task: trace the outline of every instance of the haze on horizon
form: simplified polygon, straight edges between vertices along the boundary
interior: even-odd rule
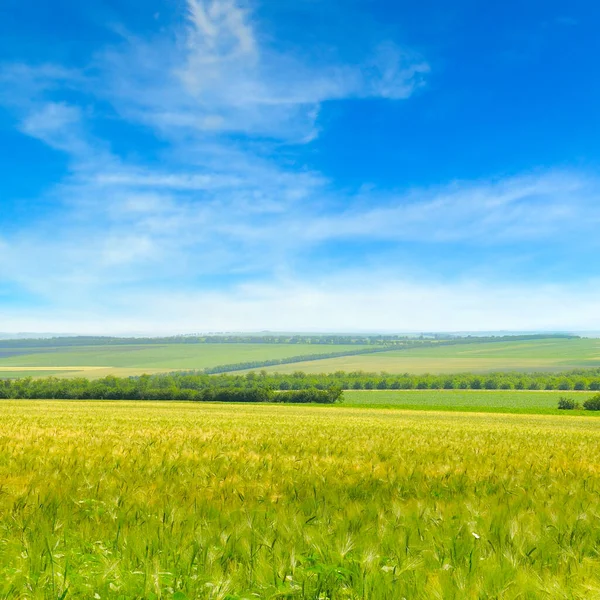
[[[599,102],[600,6],[587,2],[536,1],[478,5],[465,1],[421,4],[358,0],[276,2],[268,0],[178,0],[58,2],[7,0],[0,10],[0,141],[4,167],[0,184],[0,331],[164,334],[200,331],[600,331],[600,251]]]

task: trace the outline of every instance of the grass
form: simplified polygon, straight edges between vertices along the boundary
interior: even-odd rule
[[[566,411],[558,411],[557,406],[560,397],[574,398],[581,404],[588,398],[599,392],[551,391],[489,390],[395,390],[393,391],[345,391],[343,406],[369,408],[392,408],[414,410],[459,411],[534,414],[547,414],[564,415]],[[600,413],[581,411],[568,411],[568,414],[600,415]]]
[[[330,373],[338,371],[357,371],[399,373],[458,373],[462,372],[481,373],[496,371],[561,371],[582,368],[600,367],[600,339],[552,339],[547,340],[521,341],[465,344],[412,349],[404,351],[393,351],[371,355],[352,356],[270,367],[265,370],[271,372],[290,373],[296,371],[303,371],[309,373]]]
[[[599,430],[595,419],[576,417],[471,414],[369,409],[146,403],[2,401],[0,411],[0,598],[237,599],[248,598],[359,599],[598,598],[600,587],[600,487]]]

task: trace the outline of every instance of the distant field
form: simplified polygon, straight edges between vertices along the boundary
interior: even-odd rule
[[[600,339],[551,339],[543,340],[464,344],[402,350],[366,355],[352,356],[270,367],[265,370],[271,372],[290,373],[296,371],[304,371],[308,373],[330,373],[338,371],[356,371],[400,373],[452,373],[467,372],[482,373],[494,371],[560,371],[581,368],[600,367]]]
[[[437,410],[535,414],[582,414],[600,416],[600,413],[581,411],[558,411],[557,406],[558,400],[562,395],[574,399],[581,404],[596,392],[550,391],[522,391],[518,390],[502,391],[498,390],[488,391],[462,390],[409,390],[389,391],[345,391],[342,407],[391,408],[417,410]]]
[[[0,407],[0,598],[228,599],[257,598],[417,600],[495,598],[509,600],[541,598],[590,600],[599,597],[600,565],[598,546],[600,503],[600,430],[597,419],[560,416],[471,414],[325,407],[215,405],[194,403],[2,401]]]
[[[67,373],[77,374],[82,375],[82,371],[79,369],[65,370],[67,369],[48,369],[40,370],[42,369],[20,368],[13,367],[8,370],[0,368],[0,379],[5,378],[43,377],[59,376],[63,376]]]
[[[302,344],[213,344],[175,344],[153,345],[103,346],[89,346],[30,349],[16,351],[0,347],[0,378],[7,372],[19,377],[16,368],[27,369],[27,374],[44,376],[50,374],[41,370],[36,373],[36,368],[50,369],[64,376],[82,376],[100,377],[110,374],[125,376],[182,369],[200,369],[234,363],[285,358],[304,355],[359,350],[363,346]]]
[[[367,346],[347,345],[232,343],[114,345],[19,349],[3,348],[0,342],[0,377],[41,376],[52,374],[64,377],[88,376],[96,378],[108,375],[127,376],[178,370],[210,368],[238,363],[279,359],[315,354],[362,350]],[[600,339],[541,339],[530,341],[523,341],[446,345],[306,361],[252,369],[286,373],[301,371],[312,373],[323,373],[339,371],[357,371],[399,373],[450,373],[465,372],[482,373],[494,371],[560,371],[578,368],[600,367]]]

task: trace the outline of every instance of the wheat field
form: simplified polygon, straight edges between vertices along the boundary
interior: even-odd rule
[[[0,598],[119,598],[228,599],[281,598],[332,599],[600,598],[600,432],[595,418],[422,412],[349,408],[113,402],[3,401],[0,406]]]

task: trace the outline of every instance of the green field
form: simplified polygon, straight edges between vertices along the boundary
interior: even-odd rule
[[[415,410],[458,411],[536,414],[573,414],[600,415],[600,413],[580,411],[559,411],[557,408],[558,398],[563,397],[573,398],[580,404],[598,392],[551,391],[489,390],[482,391],[472,390],[411,390],[395,391],[344,391],[343,407],[384,408],[391,408]]]
[[[199,344],[157,344],[51,347],[35,348],[17,351],[0,347],[0,376],[12,377],[25,375],[42,376],[52,373],[67,377],[76,376],[102,377],[108,375],[127,376],[178,370],[211,368],[229,364],[287,358],[312,354],[363,350],[368,346],[352,345],[232,343],[203,343]],[[521,341],[443,345],[307,361],[264,367],[269,372],[290,373],[296,371],[319,373],[342,371],[358,371],[398,373],[442,373],[506,371],[559,371],[580,368],[600,367],[600,339],[555,339]]]
[[[230,599],[271,598],[396,600],[400,599],[561,598],[589,600],[600,596],[600,458],[600,431],[594,418],[526,415],[496,415],[340,408],[109,402],[3,401],[0,405],[0,598]]]
[[[5,372],[18,373],[16,367],[29,373],[41,376],[47,375],[43,371],[35,372],[35,367],[51,369],[56,373],[62,369],[64,375],[100,377],[110,374],[122,376],[190,369],[201,369],[218,366],[224,364],[285,358],[313,354],[361,350],[363,346],[307,344],[190,344],[87,346],[28,349],[26,354],[22,354],[0,358],[0,377]],[[2,352],[9,353],[10,349],[0,347],[0,357]]]
[[[271,372],[290,373],[296,371],[303,371],[309,373],[332,373],[338,371],[355,371],[401,373],[458,373],[462,372],[481,373],[496,371],[561,371],[579,368],[589,368],[600,367],[600,339],[543,339],[545,340],[442,345],[438,347],[418,348],[366,355],[352,356],[268,367],[267,371]]]
[[[62,369],[57,370],[49,369],[42,370],[33,368],[21,368],[17,370],[13,368],[0,368],[0,379],[5,378],[14,379],[12,378],[35,377],[44,377],[57,376],[62,377],[69,372]],[[83,375],[82,371],[74,368],[71,374],[76,374]]]

